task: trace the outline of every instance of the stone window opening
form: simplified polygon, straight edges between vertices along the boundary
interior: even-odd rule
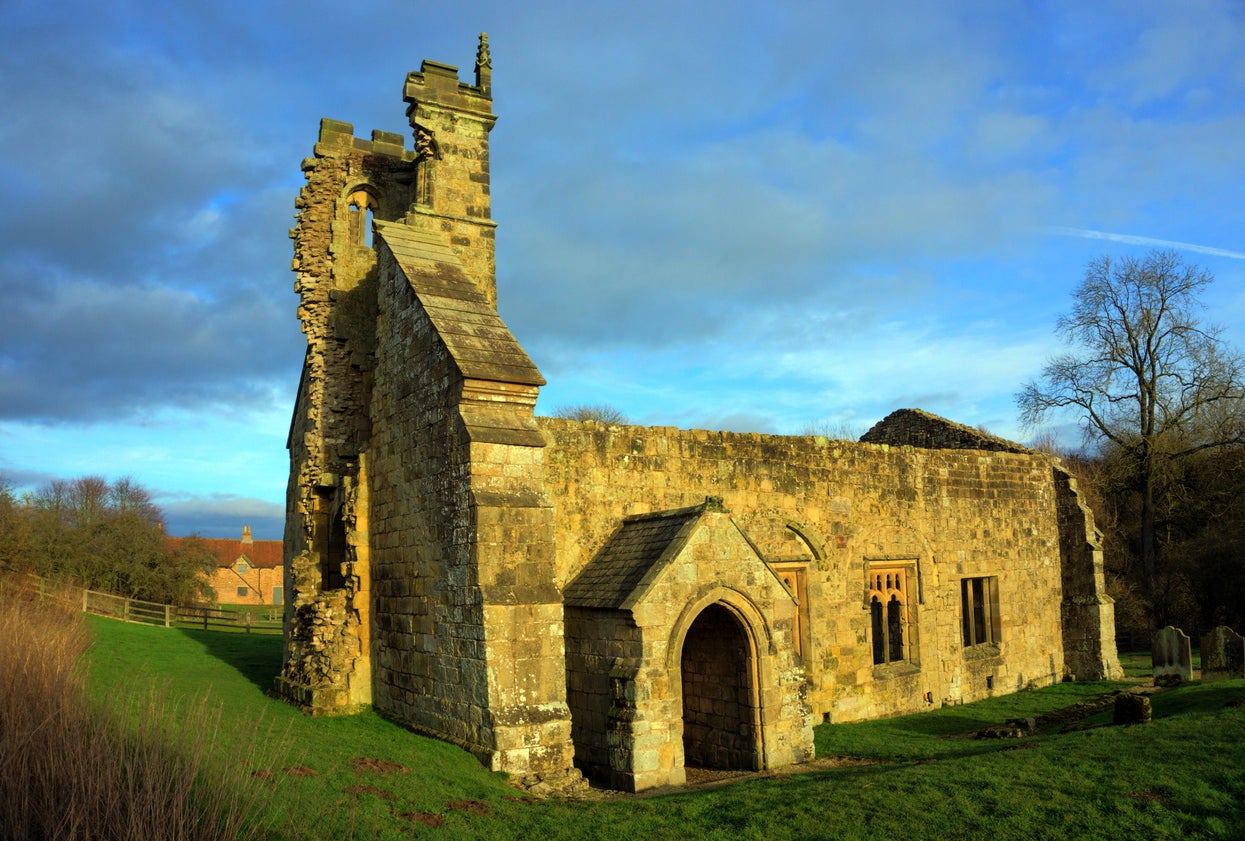
[[[997,645],[1000,640],[1000,624],[998,604],[998,591],[997,576],[965,578],[961,580],[962,620],[963,642],[965,649],[980,645]]]
[[[806,656],[806,644],[805,637],[808,631],[807,604],[807,562],[802,561],[776,561],[771,565],[797,603],[797,610],[792,629],[792,639],[795,653],[802,658]]]
[[[369,248],[373,248],[373,223],[375,219],[375,208],[378,200],[366,190],[360,189],[352,193],[348,199],[348,232],[350,243]]]
[[[331,590],[344,588],[345,584],[342,568],[346,560],[346,529],[339,495],[334,487],[317,489],[317,532],[319,548],[321,580],[321,590]]]
[[[886,568],[870,568],[869,575],[868,607],[870,612],[870,633],[873,665],[877,666],[914,661],[915,647],[913,643],[909,612],[910,602],[908,594],[909,570],[905,567],[890,567]]]

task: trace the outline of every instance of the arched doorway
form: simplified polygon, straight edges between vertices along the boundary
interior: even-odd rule
[[[681,666],[684,766],[724,769],[759,770],[761,766],[758,749],[759,707],[757,700],[755,656],[748,633],[737,616],[721,604],[711,604],[703,610],[688,629],[682,646]]]

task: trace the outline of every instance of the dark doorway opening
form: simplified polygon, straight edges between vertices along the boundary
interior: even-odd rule
[[[759,723],[756,696],[754,657],[747,632],[738,618],[721,604],[708,606],[694,621],[683,642],[681,665],[684,757],[684,766],[721,769],[758,770],[757,730]]]

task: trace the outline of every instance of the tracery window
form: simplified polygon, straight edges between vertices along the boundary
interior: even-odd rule
[[[909,627],[908,569],[901,567],[871,568],[869,574],[869,604],[871,616],[871,637],[874,665],[881,665],[911,660],[911,643]]]

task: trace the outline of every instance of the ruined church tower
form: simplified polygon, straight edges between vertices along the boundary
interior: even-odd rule
[[[312,713],[344,713],[369,705],[412,728],[461,744],[492,768],[559,786],[576,778],[566,697],[562,601],[557,587],[552,508],[543,491],[545,441],[532,415],[543,377],[499,318],[496,307],[494,233],[489,194],[489,133],[493,125],[490,52],[482,34],[472,84],[459,81],[456,67],[427,60],[406,78],[403,92],[415,144],[408,150],[400,135],[374,130],[369,141],[355,137],[352,125],[323,119],[313,156],[302,163],[307,182],[297,200],[293,269],[308,346],[288,442],[291,460],[286,531],[286,645],[277,691]]]

